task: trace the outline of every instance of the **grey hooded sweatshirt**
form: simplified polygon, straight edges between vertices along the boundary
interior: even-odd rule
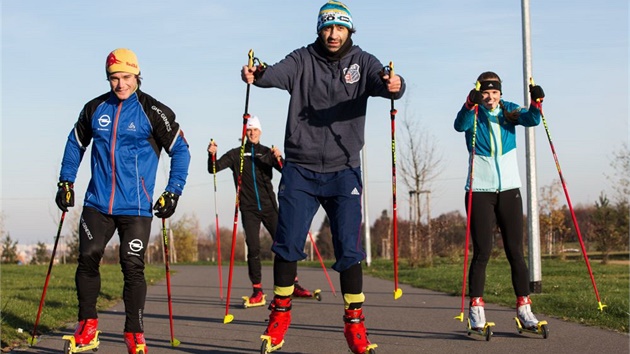
[[[375,56],[364,51],[359,46],[354,46],[338,61],[331,61],[317,53],[312,44],[293,51],[278,63],[268,66],[262,74],[258,75],[254,83],[258,87],[274,87],[288,91],[291,97],[289,105],[285,135],[284,153],[286,161],[297,164],[309,170],[320,173],[334,172],[360,166],[360,151],[364,144],[364,133],[368,96],[392,98],[380,76],[383,66]],[[403,79],[401,90],[394,95],[394,99],[399,99],[405,91],[405,84]]]

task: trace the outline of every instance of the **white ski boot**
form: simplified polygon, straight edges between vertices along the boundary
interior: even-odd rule
[[[531,299],[527,296],[518,296],[516,306],[517,315],[515,318],[518,332],[522,333],[523,331],[542,335],[544,339],[548,338],[549,332],[546,321],[538,321],[536,317],[531,310]]]
[[[476,334],[485,337],[486,341],[489,341],[493,333],[491,327],[495,325],[493,322],[487,322],[485,316],[485,311],[484,309],[485,303],[481,297],[472,297],[469,307],[469,314],[467,324],[467,335]]]

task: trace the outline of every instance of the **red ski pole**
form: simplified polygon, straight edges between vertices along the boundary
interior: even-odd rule
[[[215,216],[215,220],[216,230],[215,228],[217,251],[218,270],[219,280],[220,298],[223,302],[223,291],[222,272],[220,235],[219,220],[217,204],[217,188],[216,165],[216,151],[215,154],[212,154],[212,158],[214,181],[214,200]],[[215,140],[211,139],[211,144],[213,144]]]
[[[169,245],[167,231],[165,222],[166,218],[162,218],[162,228],[164,248],[164,260],[166,276],[167,294],[169,316],[170,336],[170,343],[172,347],[176,347],[180,345],[180,341],[175,338],[174,337],[173,315],[172,308],[172,302],[170,280],[169,257]],[[163,202],[163,199],[160,200]]]
[[[37,341],[36,336],[36,332],[45,300],[45,298],[51,274],[52,267],[54,262],[56,251],[66,213],[67,212],[62,212],[59,224],[58,229],[53,248],[45,282],[41,297],[37,314],[36,319],[31,337],[29,343],[32,346],[36,345]],[[67,195],[68,200],[71,195]]]
[[[317,255],[323,270],[328,283],[334,296],[336,297],[336,292],[328,273],[322,257],[319,251],[311,232],[309,230],[308,234],[310,238],[311,244],[312,244]]]
[[[474,107],[474,112],[473,132],[471,142],[471,152],[469,162],[469,167],[470,171],[469,178],[469,185],[467,207],[467,221],[465,239],[464,262],[463,270],[462,293],[460,314],[454,318],[463,322],[464,318],[464,310],[465,306],[467,270],[469,249],[469,243],[471,231],[470,231],[472,208],[473,185],[474,159],[476,143],[477,124],[478,112],[478,106],[477,103]],[[478,91],[480,88],[480,82],[477,80],[475,89]]]
[[[393,228],[394,276],[394,284],[395,289],[393,294],[395,300],[402,296],[402,289],[399,288],[398,281],[398,236],[397,213],[396,188],[396,151],[395,128],[395,116],[397,112],[394,105],[394,98],[392,94],[391,101],[390,117],[391,121],[391,141],[392,163],[392,199],[393,211],[392,220]],[[384,67],[384,72],[387,73],[390,77],[394,75],[394,69],[393,62],[390,61],[389,66]]]
[[[548,140],[555,163],[564,192],[571,215],[573,224],[575,228],[581,248],[582,253],[587,267],[590,278],[596,297],[598,304],[598,310],[602,311],[608,305],[602,304],[601,299],[596,284],[582,236],[570,198],[566,184],[561,170],[560,165],[546,120],[542,108],[542,103],[540,99],[536,101],[540,103],[540,108],[543,125],[545,129]],[[534,86],[534,82],[533,78],[530,78],[530,82],[531,86]]]
[[[233,315],[229,314],[229,307],[231,292],[233,274],[236,239],[238,224],[239,202],[240,191],[242,183],[242,175],[244,159],[244,153],[246,141],[247,120],[250,118],[250,114],[248,113],[248,109],[250,89],[251,84],[247,84],[245,106],[245,110],[243,116],[243,122],[240,155],[240,164],[236,190],[235,207],[231,249],[227,296],[224,320],[224,324],[230,323],[234,319]],[[254,53],[251,48],[248,54],[248,67],[251,68],[254,64]]]
[[[319,251],[311,232],[309,230],[308,234],[312,245],[318,257],[321,266],[323,270],[328,283],[334,296],[336,297],[336,292],[328,273],[322,257]],[[281,170],[283,167],[283,163],[279,156],[277,159]],[[272,148],[273,150],[273,145]]]

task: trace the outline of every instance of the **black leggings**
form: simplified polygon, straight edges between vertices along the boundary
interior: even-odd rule
[[[472,192],[471,233],[474,253],[472,259],[469,272],[469,297],[483,297],[486,274],[486,267],[492,251],[492,238],[495,225],[499,226],[501,232],[505,253],[511,268],[512,285],[516,296],[529,296],[529,274],[523,251],[523,221],[522,200],[519,188],[500,192]],[[468,204],[468,193],[466,193],[465,202],[466,208]]]
[[[144,273],[144,257],[150,234],[151,222],[152,217],[128,216],[115,216],[103,214],[94,208],[84,207],[79,226],[79,250],[78,265],[75,277],[79,307],[78,320],[97,318],[96,304],[101,285],[99,266],[106,246],[112,237],[116,229],[120,239],[119,257],[124,279],[123,298],[125,306],[126,318],[124,332],[143,332],[143,314],[147,289]]]
[[[258,284],[262,282],[260,251],[261,249],[260,242],[260,227],[262,223],[270,234],[273,240],[275,235],[278,218],[278,211],[271,206],[260,211],[256,210],[241,210],[242,222],[245,233],[247,248],[247,260],[249,277],[252,284]]]

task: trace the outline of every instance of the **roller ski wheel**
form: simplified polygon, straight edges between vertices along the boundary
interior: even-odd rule
[[[247,296],[242,296],[243,302],[243,307],[246,309],[252,307],[258,307],[266,305],[266,294],[263,294],[260,300],[256,302],[254,298],[251,298]],[[251,300],[254,300],[254,302],[251,302]]]
[[[99,348],[100,343],[99,338],[100,331],[97,331],[94,337],[90,343],[83,345],[77,345],[75,339],[74,335],[68,335],[61,337],[64,341],[64,346],[63,353],[66,354],[79,353],[91,351],[93,352],[97,352]]]
[[[147,353],[146,349],[146,345],[144,344],[140,344],[136,346],[135,350],[135,354],[145,354]]]
[[[273,352],[277,350],[281,349],[284,343],[284,339],[278,344],[274,346],[272,343],[272,340],[270,336],[266,335],[261,335],[262,343],[260,351],[261,354],[265,354]]]
[[[545,339],[547,339],[549,335],[549,332],[548,325],[547,321],[539,321],[537,325],[534,327],[528,328],[524,327],[518,317],[514,317],[514,319],[516,323],[517,329],[519,334],[522,334],[524,332],[540,335]]]
[[[478,329],[474,328],[472,328],[470,323],[470,319],[468,319],[467,331],[467,335],[470,336],[473,334],[485,337],[486,341],[490,341],[491,338],[493,334],[492,329],[491,327],[495,326],[495,322],[486,322],[486,323],[483,328]]]

